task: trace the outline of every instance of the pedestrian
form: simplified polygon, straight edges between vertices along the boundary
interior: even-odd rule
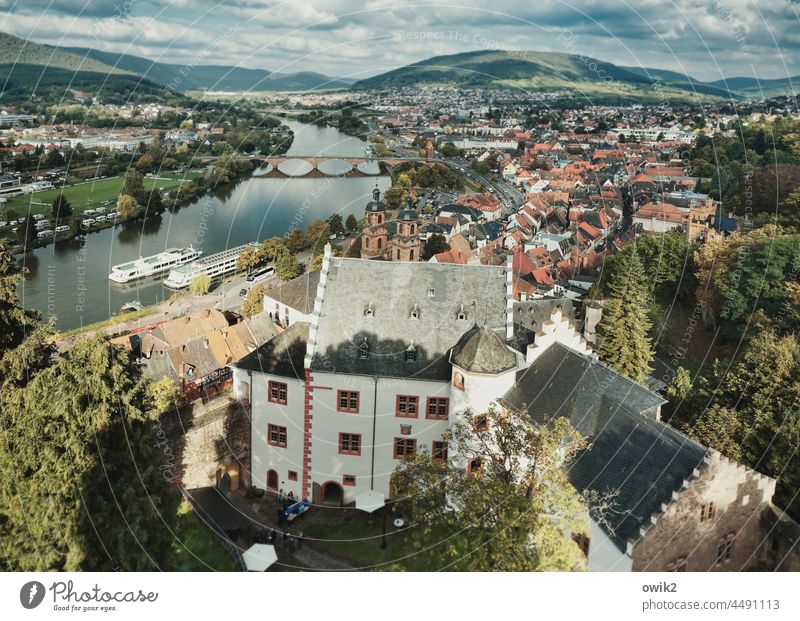
[[[279,504],[281,504],[284,498],[283,489],[281,488],[278,493],[277,499]]]
[[[298,550],[301,550],[303,546],[304,538],[302,531],[298,531],[297,538],[296,536]]]
[[[277,517],[278,527],[281,528],[283,524],[284,517],[283,510],[280,506],[277,510],[278,515]]]

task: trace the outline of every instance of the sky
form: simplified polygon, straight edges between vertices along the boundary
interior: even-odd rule
[[[470,0],[466,1],[428,0],[416,4],[395,0],[0,0],[0,31],[44,44],[87,47],[142,56],[157,61],[192,65],[221,64],[281,72],[314,71],[337,77],[364,78],[433,56],[485,49],[526,50],[575,53],[623,65],[671,69],[708,81],[735,76],[754,76],[764,79],[800,75],[800,0],[673,0],[584,0],[578,3],[555,0]]]

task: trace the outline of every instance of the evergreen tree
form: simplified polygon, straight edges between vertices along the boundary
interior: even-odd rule
[[[35,221],[32,215],[28,214],[22,223],[18,225],[17,230],[18,239],[20,243],[25,251],[32,249],[34,244],[37,239],[37,230],[35,227]]]
[[[348,230],[354,232],[358,230],[359,226],[357,218],[351,213],[346,220],[346,226]]]
[[[642,382],[650,370],[649,363],[653,357],[653,350],[648,333],[650,329],[647,304],[647,284],[641,262],[637,252],[623,253],[622,262],[609,284],[610,297],[606,301],[601,323],[602,337],[599,353],[600,358],[617,371],[638,382]]]
[[[95,338],[78,341],[66,356],[40,373],[24,388],[4,389],[0,395],[0,472],[5,483],[0,488],[0,533],[4,568],[17,571],[78,570],[112,570],[141,571],[169,567],[177,500],[161,470],[164,454],[154,439],[145,382],[139,366],[124,350]]]
[[[53,201],[52,206],[52,216],[55,222],[57,222],[65,220],[71,216],[73,212],[72,206],[63,194],[59,194]]]
[[[449,251],[450,247],[444,236],[438,233],[434,233],[426,240],[422,253],[422,260],[427,261],[436,254]]]

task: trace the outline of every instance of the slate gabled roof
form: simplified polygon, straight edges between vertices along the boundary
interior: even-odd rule
[[[569,479],[579,492],[618,493],[613,502],[615,510],[606,516],[608,534],[621,551],[625,551],[628,539],[636,536],[640,525],[649,521],[651,514],[660,512],[662,503],[671,503],[671,496],[702,462],[706,454],[705,448],[667,425],[655,419],[655,411],[665,400],[595,360],[555,343],[526,369],[518,373],[516,384],[500,401],[509,408],[528,413],[536,424],[543,425],[557,417],[566,417],[591,444],[568,467]]]
[[[450,380],[451,368],[447,356],[465,332],[477,323],[504,336],[506,319],[506,271],[504,266],[463,265],[413,262],[373,262],[334,256],[331,261],[322,303],[311,369],[350,374],[444,380]],[[359,349],[366,339],[369,351],[367,358],[360,358]],[[405,352],[413,344],[416,359],[407,361]],[[456,319],[463,306],[464,320]],[[411,316],[416,304],[417,318]]]
[[[264,344],[234,364],[238,368],[263,373],[299,379],[304,379],[304,359],[309,330],[309,324],[305,322],[296,322]]]

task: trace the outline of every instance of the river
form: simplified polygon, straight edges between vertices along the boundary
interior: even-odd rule
[[[145,282],[135,285],[116,285],[107,279],[112,265],[161,252],[168,248],[194,245],[207,255],[250,241],[260,241],[268,237],[285,235],[292,227],[304,227],[313,219],[326,219],[337,211],[345,219],[350,213],[360,217],[376,183],[383,190],[389,186],[389,177],[330,177],[307,179],[257,178],[257,173],[174,212],[166,211],[159,217],[123,224],[86,235],[84,239],[66,240],[37,249],[23,257],[28,272],[19,288],[23,307],[40,311],[45,319],[55,315],[59,329],[66,330],[103,320],[118,312],[124,303],[135,300],[147,305],[169,298],[172,292],[159,283]],[[363,156],[367,143],[331,128],[305,124],[294,121],[283,121],[294,131],[295,137],[287,156]],[[325,171],[336,170],[336,162],[323,164]]]

